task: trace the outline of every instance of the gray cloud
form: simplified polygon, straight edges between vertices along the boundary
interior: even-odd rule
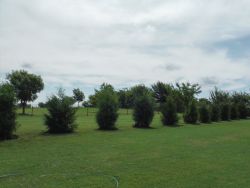
[[[246,83],[250,81],[249,71],[250,73],[249,58],[239,53],[237,60],[230,57],[229,43],[223,43],[223,46],[218,48],[217,44],[227,40],[233,40],[234,45],[250,32],[250,1],[220,0],[213,0],[208,2],[196,0],[166,0],[132,1],[112,0],[108,2],[98,0],[88,1],[52,0],[34,1],[18,0],[0,0],[0,69],[5,74],[14,69],[25,68],[42,75],[48,85],[53,84],[60,84],[72,87],[75,82],[90,86],[95,86],[103,82],[108,82],[120,87],[142,82],[149,85],[158,80],[173,82],[177,80],[194,82],[201,81],[205,89],[216,83],[212,78],[219,80],[222,87],[241,89],[247,86],[241,82]],[[206,46],[211,46],[214,50],[209,52]],[[246,45],[240,45],[238,50],[244,49]],[[244,81],[240,80],[234,81],[244,77]]]
[[[219,80],[215,77],[206,77],[202,78],[202,84],[206,86],[216,86],[219,82]]]

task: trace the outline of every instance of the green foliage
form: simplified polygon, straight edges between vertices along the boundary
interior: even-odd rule
[[[160,104],[165,103],[167,99],[167,97],[171,95],[172,94],[173,86],[162,82],[157,82],[157,83],[152,85],[153,94],[153,98],[154,97],[156,102]]]
[[[201,123],[210,123],[211,121],[211,112],[207,104],[202,104],[199,108],[199,119]]]
[[[190,102],[191,101],[195,99],[195,96],[199,94],[200,92],[201,94],[201,86],[198,84],[190,84],[189,82],[187,83],[183,83],[179,84],[179,83],[176,84],[177,88],[181,94],[181,96],[180,96],[182,100],[185,107],[186,108],[188,108],[188,106]]]
[[[198,120],[198,112],[196,102],[195,100],[192,100],[188,105],[186,109],[185,110],[183,118],[184,116],[184,122],[187,123],[192,124],[196,124]]]
[[[31,74],[26,71],[22,70],[18,71],[14,71],[11,73],[7,75],[7,79],[8,79],[15,89],[17,99],[20,100],[23,108],[23,114],[25,114],[25,109],[27,102],[32,101],[34,101],[37,97],[37,93],[38,93],[44,88],[44,84],[42,79],[41,76],[36,76],[38,75]]]
[[[134,103],[133,118],[135,122],[134,127],[141,128],[149,128],[154,116],[154,105],[152,96],[146,93],[145,93],[140,96],[137,96]]]
[[[118,99],[116,94],[113,88],[109,87],[110,88],[104,88],[99,92],[98,97],[98,111],[96,115],[96,119],[100,130],[112,130],[116,129],[115,126],[115,122],[117,121],[118,115],[118,107],[119,109]]]
[[[235,120],[239,119],[240,114],[239,113],[239,108],[238,104],[233,103],[231,106],[231,119],[234,120]]]
[[[120,108],[131,108],[133,105],[133,96],[131,90],[125,89],[121,89],[123,90],[119,90],[117,93],[118,97],[119,105]]]
[[[10,84],[1,84],[0,87],[0,138],[1,140],[10,139],[13,137],[13,133],[15,132],[16,128],[16,118],[15,105],[16,101],[14,89]]]
[[[247,107],[246,103],[242,102],[241,101],[238,105],[239,113],[239,118],[242,119],[246,119],[248,116],[249,109]]]
[[[216,122],[220,121],[221,115],[221,110],[219,105],[213,104],[211,106],[211,121]]]
[[[210,99],[213,104],[221,105],[223,103],[229,103],[230,101],[230,94],[227,92],[220,90],[219,90],[216,86],[214,90],[210,92]]]
[[[78,102],[78,106],[79,108],[79,103],[83,101],[85,97],[83,92],[78,88],[77,89],[73,89],[73,96],[74,100]]]
[[[91,107],[96,107],[97,105],[97,96],[95,95],[89,95],[88,105]]]
[[[130,90],[131,90],[132,98],[132,105],[134,106],[137,99],[141,97],[142,96],[146,95],[151,97],[152,99],[152,92],[149,88],[142,84],[141,85],[137,85],[132,87]]]
[[[41,108],[45,108],[46,107],[46,103],[40,102],[39,101],[38,106]]]
[[[161,105],[162,121],[163,124],[166,125],[172,126],[177,124],[178,122],[178,117],[177,112],[176,105],[172,97],[168,97],[168,98],[165,103],[164,103]]]
[[[173,88],[172,93],[172,95],[171,95],[173,98],[176,104],[178,114],[179,113],[183,113],[185,109],[185,106],[181,91],[177,90],[179,89]]]
[[[230,121],[231,117],[231,105],[228,103],[222,103],[221,106],[221,120],[226,121]]]
[[[68,133],[73,132],[77,125],[75,122],[76,118],[76,109],[72,106],[74,103],[74,99],[71,97],[65,96],[63,90],[59,88],[58,95],[54,95],[50,97],[47,103],[48,114],[45,114],[45,124],[47,127],[49,133]]]

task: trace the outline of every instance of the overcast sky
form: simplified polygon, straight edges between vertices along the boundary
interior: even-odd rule
[[[127,87],[135,84],[142,83],[149,85],[159,80],[165,82],[200,82],[205,93],[216,85],[227,90],[234,90],[249,91],[250,75],[250,0],[213,0],[207,1],[193,0],[72,0],[0,0],[0,76],[2,81],[9,71],[19,69],[24,69],[42,76],[45,82],[45,89],[40,95],[39,101],[43,100],[62,85],[70,95],[73,87],[80,87],[88,95],[99,85],[103,82],[111,83],[117,88]]]

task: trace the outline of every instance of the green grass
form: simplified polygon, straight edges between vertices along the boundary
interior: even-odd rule
[[[152,124],[153,129],[138,129],[132,128],[133,121],[130,115],[126,115],[126,111],[122,111],[117,124],[119,131],[97,131],[94,114],[87,117],[83,109],[78,112],[78,120],[79,126],[76,133],[65,135],[42,135],[46,128],[43,124],[43,110],[34,109],[34,116],[19,116],[17,121],[21,124],[17,132],[19,139],[0,142],[0,188],[16,187],[21,188],[67,187],[74,187],[115,188],[118,180],[120,188],[163,188],[170,187],[176,188],[180,187],[201,188],[205,187],[210,188],[222,187],[233,188],[237,187],[242,188],[250,187],[250,120],[246,120],[216,123],[209,125],[187,125],[175,128],[163,127],[160,121],[160,117],[157,113]],[[1,176],[11,174],[12,176],[3,177]]]

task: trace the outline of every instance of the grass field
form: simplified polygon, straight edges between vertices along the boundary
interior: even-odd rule
[[[76,133],[65,135],[42,135],[45,128],[43,124],[43,110],[34,109],[34,116],[19,116],[18,121],[21,125],[17,132],[19,139],[0,142],[0,188],[10,187],[39,188],[50,187],[71,188],[75,187],[111,188],[115,187],[134,188],[177,188],[181,187],[198,188],[219,188],[223,187],[232,188],[243,188],[250,187],[250,120],[246,120],[216,123],[209,125],[189,125],[173,128],[165,127],[161,125],[159,114],[156,114],[152,125],[153,129],[138,129],[132,128],[133,121],[130,115],[126,115],[126,111],[122,111],[117,123],[118,131],[97,131],[94,114],[87,117],[83,109],[78,112],[78,122],[79,126]]]

